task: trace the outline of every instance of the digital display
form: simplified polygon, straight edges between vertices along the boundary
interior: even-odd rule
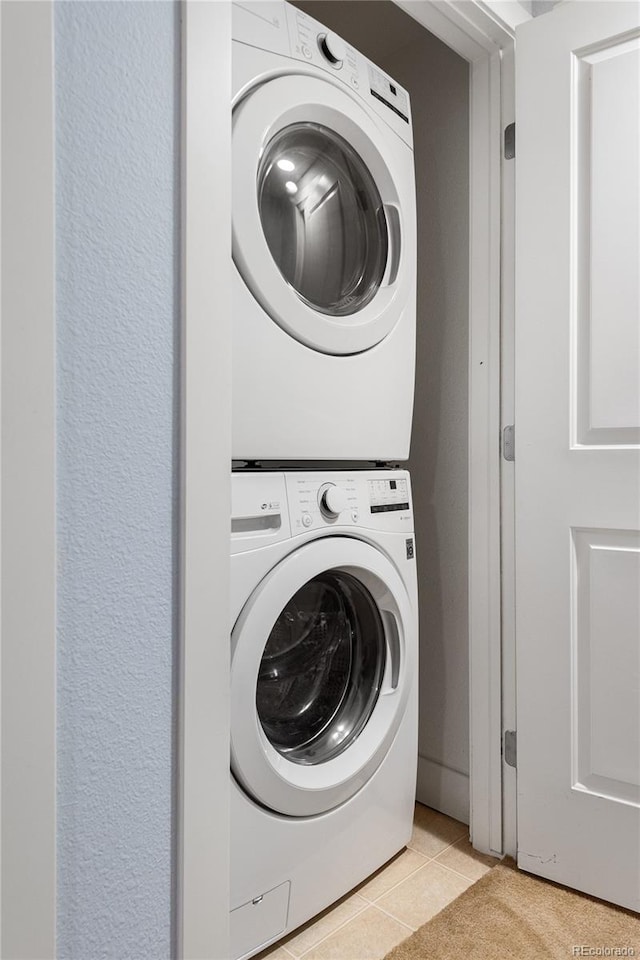
[[[384,104],[403,120],[407,123],[409,123],[409,117],[404,113],[400,110],[393,104],[378,93],[375,89],[371,88],[370,92],[373,97]]]
[[[407,479],[386,477],[369,481],[369,507],[371,515],[393,512],[405,512],[411,510],[409,499],[409,491]]]

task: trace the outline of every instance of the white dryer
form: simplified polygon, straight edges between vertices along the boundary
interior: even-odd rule
[[[408,842],[412,830],[417,758],[417,595],[410,481],[406,471],[247,473],[232,474],[231,796],[231,958],[248,958],[336,901],[394,855]]]
[[[232,455],[235,460],[400,460],[408,458],[412,415],[415,355],[416,263],[416,216],[411,115],[408,93],[358,52],[307,15],[286,2],[236,2],[233,7],[233,362]]]

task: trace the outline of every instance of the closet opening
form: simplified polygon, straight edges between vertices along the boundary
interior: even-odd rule
[[[406,465],[410,471],[414,500],[419,596],[420,659],[419,678],[419,727],[417,800],[463,822],[469,823],[469,536],[468,532],[469,368],[469,63],[389,0],[297,0],[296,5],[358,49],[408,90],[411,100],[414,142],[417,206],[417,326],[415,395],[410,459]]]

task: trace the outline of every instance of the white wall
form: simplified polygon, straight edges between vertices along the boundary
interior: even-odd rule
[[[536,17],[542,15],[551,11],[561,0],[517,0],[520,4],[531,16]]]
[[[561,0],[531,0],[530,6],[532,15],[535,17],[545,14],[551,11]],[[527,6],[527,3],[522,5]]]
[[[467,527],[468,359],[468,64],[387,0],[306,0],[297,5],[355,45],[410,91],[413,112],[418,210],[418,327],[416,393],[410,466],[414,496],[420,600],[420,706],[418,799],[467,821],[469,802]]]
[[[416,524],[420,614],[420,684],[418,800],[468,822],[469,792],[469,720],[467,475],[468,421],[468,64],[423,30],[409,44],[390,58],[388,70],[413,94],[418,219],[418,299],[416,389],[410,462],[413,484]]]

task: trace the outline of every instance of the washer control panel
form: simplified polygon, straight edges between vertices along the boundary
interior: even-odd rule
[[[332,527],[357,527],[393,530],[406,530],[411,528],[413,521],[412,515],[409,474],[405,471],[381,471],[372,471],[313,473],[289,473],[285,474],[292,535],[316,529],[326,529]]]
[[[392,82],[383,72],[369,63],[368,72],[371,96],[390,109],[406,123],[410,123],[409,100],[407,92],[398,85]]]
[[[344,41],[335,33],[329,31],[326,33],[320,33],[317,37],[318,46],[327,61],[336,69],[341,69],[347,57],[347,47]]]
[[[361,83],[359,56],[357,51],[336,34],[327,29],[301,10],[287,5],[287,15],[292,55],[340,73],[340,78],[351,85],[354,89],[359,90]]]
[[[358,523],[359,518],[359,486],[353,475],[333,473],[327,474],[305,474],[287,473],[286,479],[289,508],[293,534],[316,528],[323,528],[335,524],[341,525]]]

